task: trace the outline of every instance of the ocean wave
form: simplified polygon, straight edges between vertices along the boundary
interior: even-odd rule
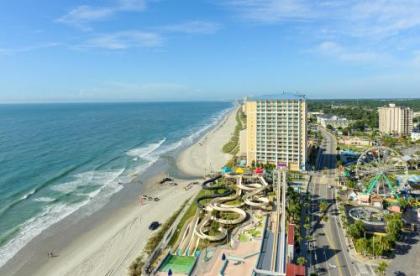
[[[68,194],[79,195],[85,195],[87,198],[80,202],[71,204],[62,202],[60,198],[38,197],[33,200],[48,203],[43,209],[41,213],[19,226],[19,231],[16,236],[0,248],[0,267],[2,266],[30,241],[44,230],[68,216],[84,206],[83,215],[88,215],[96,211],[108,202],[111,196],[122,189],[124,184],[131,182],[140,174],[156,162],[164,154],[182,147],[190,145],[205,132],[216,125],[232,108],[228,108],[213,117],[205,124],[190,130],[190,134],[176,142],[165,145],[166,137],[155,143],[152,143],[142,147],[134,148],[126,152],[128,156],[145,160],[146,162],[128,170],[127,168],[106,171],[99,169],[76,174],[72,180],[63,183],[51,185],[49,189],[63,194],[63,196]],[[54,182],[63,176],[67,176],[73,171],[81,166],[77,166],[68,170],[30,191],[29,193],[22,196],[21,200],[26,200],[32,197],[41,189]],[[87,185],[98,185],[98,189],[85,193],[80,190]]]
[[[78,174],[74,176],[74,180],[63,183],[56,185],[50,187],[51,190],[67,194],[74,192],[79,188],[85,186],[98,184],[96,185],[104,186],[115,180],[123,173],[125,169],[118,169],[120,170],[104,171],[89,171]]]
[[[202,125],[198,127],[191,129],[190,134],[176,142],[167,145],[162,147],[159,151],[156,151],[156,154],[161,155],[178,149],[184,147],[186,147],[192,144],[207,131],[216,126],[234,107],[229,108],[225,109],[209,119],[209,121]]]
[[[32,189],[31,191],[23,195],[20,199],[20,200],[24,200],[28,198],[32,195],[36,193],[37,190],[36,189]]]
[[[17,198],[8,205],[1,209],[0,210],[0,216],[1,216],[15,206],[19,204],[24,201],[29,199],[40,191],[56,181],[68,175],[72,172],[74,171],[81,166],[91,161],[91,159],[82,164],[73,166],[53,177],[35,187],[21,196],[19,195],[23,192],[19,192],[10,196],[12,198]]]
[[[55,199],[50,197],[38,197],[40,198],[35,198],[32,200],[39,202],[51,202],[55,201]]]
[[[132,157],[146,159],[150,158],[150,155],[164,144],[166,140],[166,138],[163,138],[163,139],[156,143],[152,143],[145,146],[132,149],[127,152],[127,155]]]
[[[59,202],[55,199],[46,197],[42,197],[33,199],[42,202],[55,202],[54,204],[46,205],[41,213],[19,226],[19,230],[17,235],[3,246],[0,249],[0,267],[2,266],[20,250],[35,237],[51,226],[55,224],[84,206],[89,205],[95,206],[95,209],[90,208],[90,214],[105,204],[108,199],[114,194],[122,189],[117,180],[117,172],[97,173],[87,172],[87,173],[79,175],[79,179],[86,179],[86,175],[94,175],[88,179],[103,180],[104,185],[99,189],[89,193],[85,200],[74,204],[67,204]],[[109,179],[105,179],[105,175],[111,176]],[[71,184],[68,187],[74,188]],[[67,191],[67,187],[63,190]]]
[[[70,206],[63,204],[58,205],[45,207],[42,213],[34,217],[23,224],[19,228],[19,234],[14,238],[0,248],[0,267],[2,266],[22,248],[33,238],[38,235],[44,230],[75,211],[78,208],[75,206]]]

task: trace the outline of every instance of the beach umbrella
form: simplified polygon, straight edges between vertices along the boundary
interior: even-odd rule
[[[230,167],[224,166],[226,167],[223,167],[221,171],[222,171],[222,173],[226,174],[232,172],[232,169]]]
[[[245,171],[241,168],[238,168],[234,171],[238,174],[243,174],[244,172]]]
[[[256,174],[262,174],[263,172],[263,168],[256,168],[255,171]]]

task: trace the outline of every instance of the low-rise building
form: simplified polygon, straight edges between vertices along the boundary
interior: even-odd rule
[[[355,136],[344,136],[340,138],[339,139],[339,143],[342,144],[349,146],[372,146],[372,141],[371,141],[368,139]]]
[[[287,258],[288,262],[292,262],[294,258],[294,236],[295,226],[294,224],[290,224],[288,225],[287,242]]]
[[[334,128],[340,128],[338,127],[344,128],[348,127],[350,123],[346,118],[342,118],[335,115],[321,115],[317,117],[317,123],[321,125],[326,128],[329,124],[330,125]]]
[[[322,112],[308,112],[308,117],[311,118],[316,118],[323,115],[325,114]]]
[[[286,276],[305,276],[305,266],[301,265],[297,265],[292,263],[287,263],[286,270]]]
[[[412,132],[411,135],[411,139],[412,141],[416,141],[420,139],[420,132]]]

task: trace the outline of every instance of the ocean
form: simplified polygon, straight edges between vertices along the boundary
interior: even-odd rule
[[[0,267],[4,264],[32,239],[46,229],[82,207],[92,204],[105,204],[111,196],[140,175],[163,155],[191,143],[217,122],[225,114],[233,107],[231,102],[192,102],[190,103],[123,103],[69,104],[40,104],[0,105]]]

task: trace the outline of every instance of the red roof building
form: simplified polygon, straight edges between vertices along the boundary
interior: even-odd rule
[[[287,263],[286,272],[286,276],[305,276],[305,266],[302,266],[290,263]]]
[[[290,224],[288,225],[287,240],[287,260],[288,262],[292,262],[294,258],[294,249],[295,251],[294,244],[294,236],[295,226],[294,224]]]
[[[288,245],[294,245],[294,235],[295,225],[293,224],[289,224],[288,227],[288,233],[287,235]]]

